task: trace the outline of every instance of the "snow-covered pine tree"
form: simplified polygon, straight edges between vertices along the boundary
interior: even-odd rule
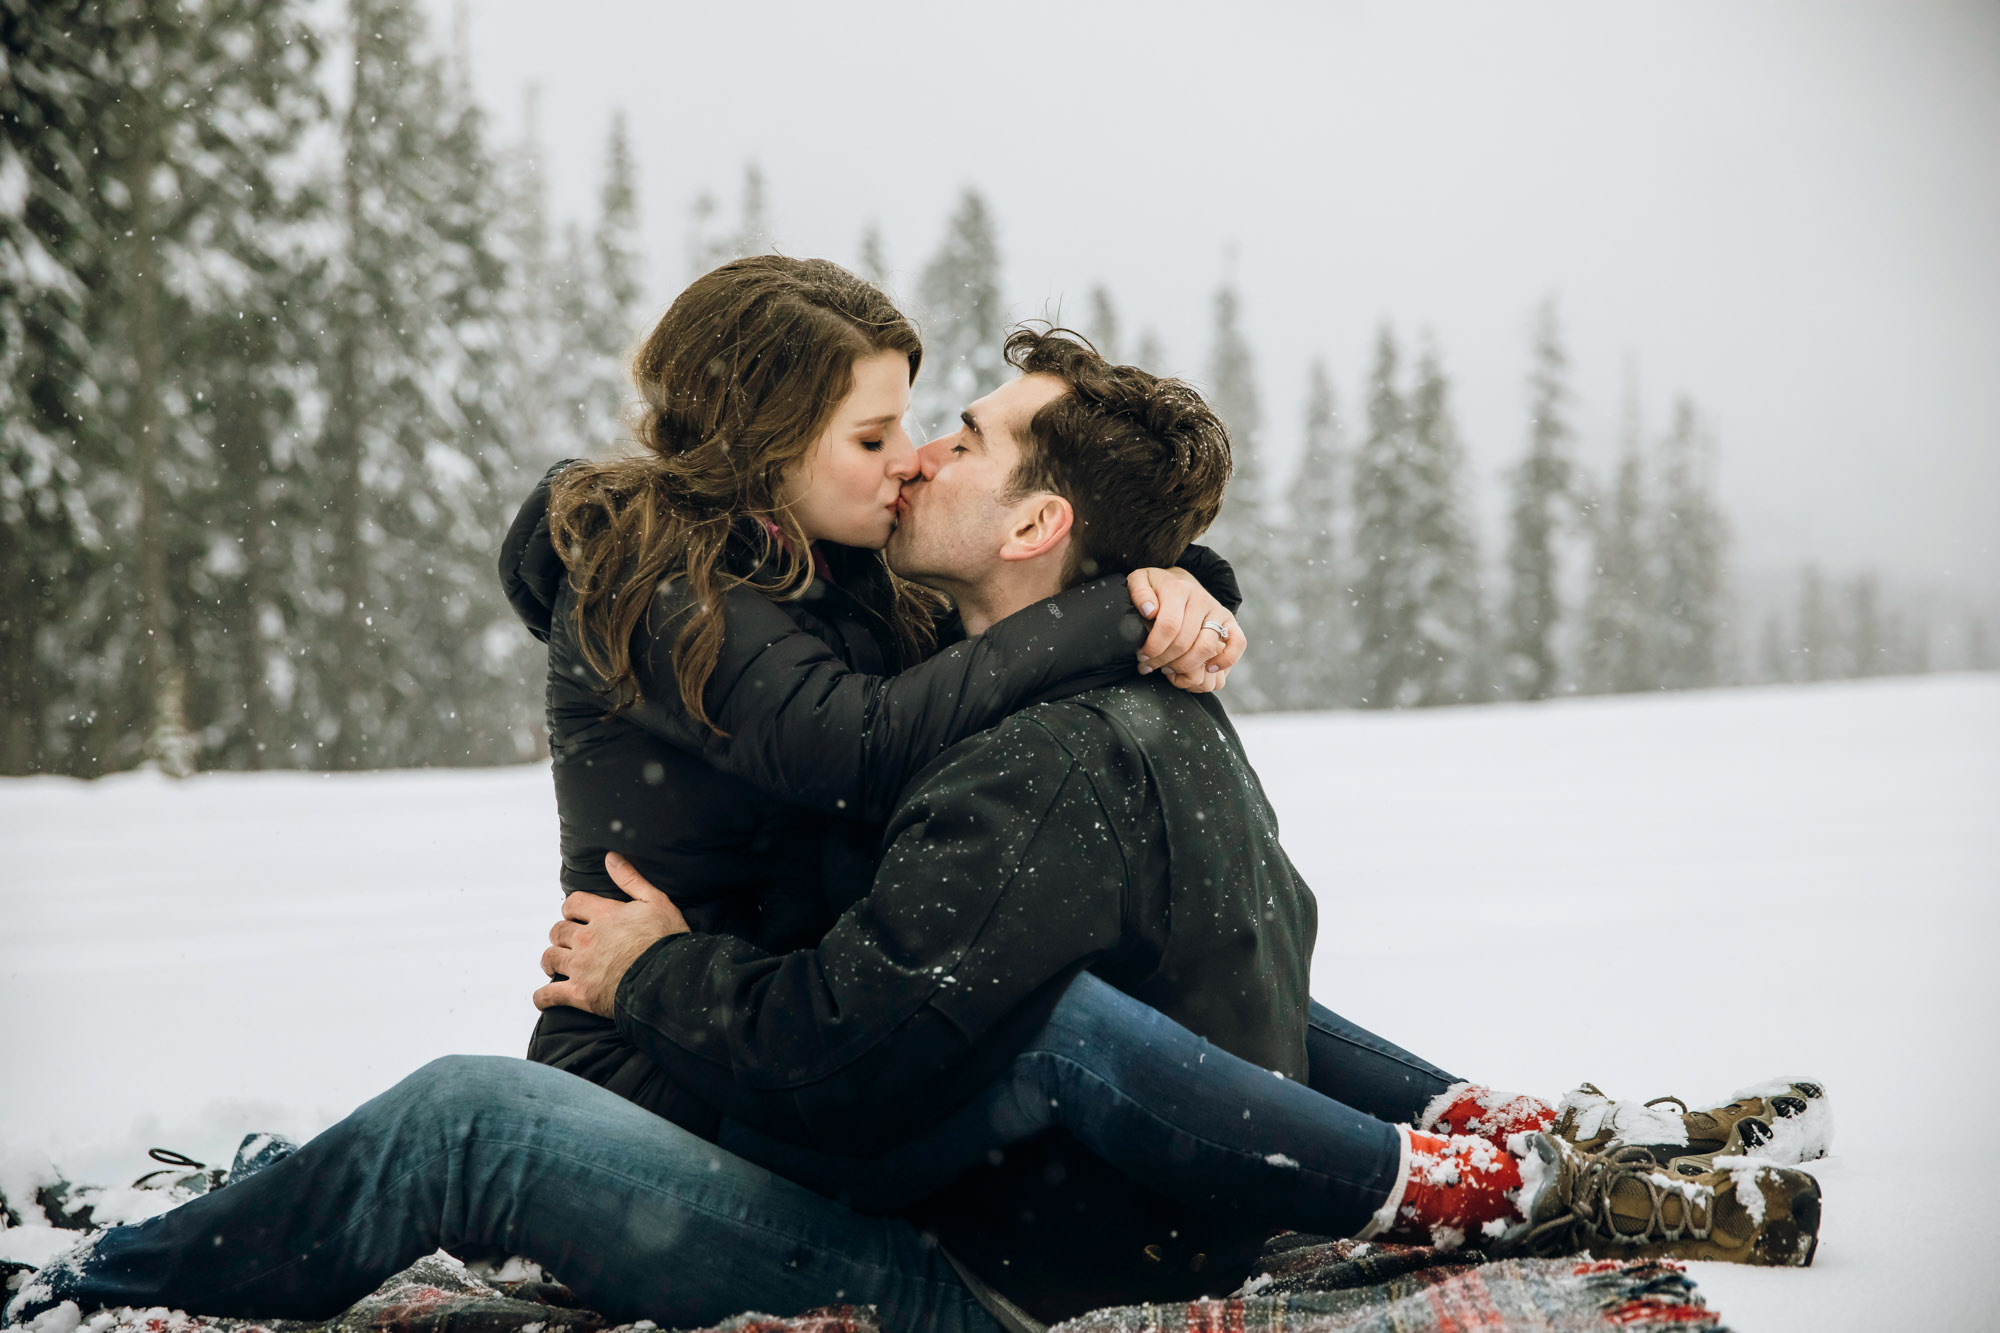
[[[1833,610],[1829,602],[1822,573],[1816,564],[1808,564],[1801,571],[1798,588],[1798,603],[1794,635],[1794,680],[1819,681],[1832,678],[1838,651],[1838,629]]]
[[[1480,619],[1477,546],[1467,519],[1462,492],[1463,450],[1450,409],[1449,385],[1435,347],[1427,343],[1419,358],[1415,387],[1410,399],[1408,515],[1407,527],[1410,555],[1405,574],[1411,585],[1407,603],[1414,609],[1409,650],[1413,671],[1396,688],[1397,701],[1405,706],[1465,702],[1475,697],[1481,684]]]
[[[1991,622],[1985,614],[1975,611],[1968,616],[1965,634],[1965,667],[1971,670],[1990,671],[2000,667],[2000,635],[1995,634]],[[1917,670],[1928,670],[1927,653],[1923,663]]]
[[[690,282],[717,265],[712,260],[719,247],[711,232],[720,208],[712,191],[704,189],[697,193],[691,204],[683,244],[683,282]]]
[[[493,241],[503,251],[513,282],[505,295],[500,352],[515,475],[512,489],[525,494],[537,460],[575,455],[584,408],[576,374],[582,359],[577,345],[587,336],[588,316],[579,308],[590,286],[587,259],[574,228],[563,229],[560,249],[552,226],[539,121],[539,90],[531,86],[524,94],[522,137],[497,155],[495,175],[505,203]]]
[[[692,204],[686,244],[687,281],[734,259],[772,251],[775,243],[769,212],[765,179],[760,166],[753,160],[745,164],[736,225],[718,230],[719,207],[712,193],[703,190]]]
[[[531,719],[513,629],[489,566],[516,472],[505,439],[499,295],[509,278],[494,239],[497,190],[466,80],[427,49],[420,12],[389,0],[349,0],[350,79],[342,124],[339,240],[326,323],[328,410],[322,438],[325,555],[332,572],[305,702],[328,765],[370,767],[418,762],[481,762],[518,753]]]
[[[1556,635],[1562,614],[1560,539],[1574,506],[1567,381],[1568,359],[1562,347],[1555,306],[1551,299],[1539,309],[1534,336],[1534,365],[1529,377],[1530,414],[1528,451],[1511,472],[1506,563],[1509,579],[1503,622],[1503,675],[1513,697],[1542,700],[1555,693],[1561,673]]]
[[[1864,677],[1888,674],[1893,670],[1893,643],[1884,620],[1880,603],[1879,580],[1872,571],[1866,571],[1849,578],[1845,589],[1847,650],[1845,665],[1848,675]]]
[[[1253,355],[1240,326],[1241,302],[1233,283],[1224,282],[1215,293],[1206,389],[1207,400],[1229,430],[1233,467],[1219,517],[1202,540],[1225,556],[1234,567],[1244,601],[1238,615],[1254,633],[1269,637],[1283,621],[1277,609],[1282,595],[1281,576],[1275,565],[1274,536],[1262,457],[1262,412]],[[1231,675],[1232,704],[1243,711],[1257,711],[1274,706],[1258,666],[1247,660]]]
[[[857,272],[868,281],[886,289],[888,285],[890,272],[885,240],[879,222],[872,219],[864,229],[860,244]]]
[[[1593,509],[1593,563],[1584,611],[1585,637],[1583,645],[1582,688],[1593,693],[1628,693],[1655,687],[1657,670],[1652,656],[1657,597],[1654,590],[1653,537],[1643,443],[1644,429],[1635,386],[1628,378],[1621,449],[1611,499]]]
[[[1368,707],[1407,707],[1466,701],[1478,690],[1480,617],[1476,552],[1461,498],[1462,449],[1449,408],[1449,385],[1435,349],[1427,346],[1418,361],[1415,386],[1405,395],[1397,386],[1399,355],[1391,329],[1382,328],[1370,381],[1368,434],[1353,468],[1354,551],[1348,579],[1354,606],[1356,699]]]
[[[426,477],[437,508],[419,594],[398,593],[412,609],[428,602],[432,613],[411,623],[427,631],[415,640],[419,654],[438,664],[440,674],[419,691],[423,704],[411,710],[398,763],[485,763],[528,757],[540,748],[543,725],[540,690],[546,656],[524,639],[495,577],[493,556],[523,492],[522,442],[508,417],[504,347],[508,295],[517,285],[502,248],[496,244],[503,208],[485,117],[473,94],[465,11],[461,6],[436,121],[442,131],[435,169],[437,228],[446,268],[438,285],[442,317],[438,333],[454,376],[438,385],[450,395],[442,433],[425,448]]]
[[[774,234],[770,220],[766,185],[761,166],[753,160],[746,163],[742,187],[738,226],[727,258],[735,258],[770,252],[774,245]]]
[[[645,267],[640,242],[637,169],[623,111],[616,112],[608,133],[598,215],[591,239],[592,268],[584,278],[586,325],[581,331],[577,396],[581,418],[578,437],[582,452],[600,455],[623,446],[628,436],[628,411],[633,395],[629,360],[645,332]]]
[[[1397,705],[1401,684],[1415,673],[1409,654],[1417,608],[1409,602],[1410,589],[1405,577],[1412,501],[1407,460],[1412,417],[1398,383],[1400,355],[1392,329],[1385,323],[1379,331],[1367,388],[1366,431],[1350,469],[1352,550],[1342,580],[1349,595],[1353,645],[1348,696],[1359,707],[1386,708]]]
[[[1142,332],[1131,363],[1156,375],[1169,375],[1164,347],[1155,330],[1147,329]]]
[[[1000,287],[1000,256],[995,228],[987,204],[977,190],[967,188],[948,223],[944,240],[921,274],[917,290],[921,330],[925,344],[924,364],[913,395],[913,415],[929,439],[951,429],[965,406],[995,388],[1007,377],[1002,352],[1005,329]]]
[[[1779,615],[1775,610],[1766,614],[1759,637],[1759,672],[1762,683],[1784,683],[1793,679],[1793,654],[1787,646],[1787,638]]]
[[[172,236],[171,215],[178,210],[181,173],[174,172],[168,139],[175,127],[175,99],[190,91],[180,78],[195,34],[180,14],[144,0],[134,0],[117,11],[120,21],[107,46],[108,76],[123,82],[122,115],[102,122],[100,140],[118,213],[110,229],[118,240],[111,278],[119,294],[117,340],[99,347],[125,353],[122,406],[132,453],[129,466],[134,507],[132,561],[136,594],[137,707],[146,733],[145,754],[172,775],[191,773],[195,756],[185,717],[184,668],[175,651],[177,628],[170,595],[166,497],[162,493],[162,440],[170,427],[163,414],[170,326],[161,238]]]
[[[8,65],[0,80],[0,566],[9,572],[0,583],[0,775],[79,770],[65,743],[77,710],[69,665],[76,613],[71,593],[106,556],[94,516],[80,447],[94,403],[88,294],[100,281],[106,237],[95,208],[91,132],[107,92],[92,70],[106,38],[98,26],[107,16],[93,4],[50,6],[38,0],[0,0],[0,32]]]
[[[558,420],[516,450],[519,474],[509,489],[518,499],[557,458],[617,454],[629,443],[630,356],[644,332],[644,259],[640,248],[637,179],[623,112],[616,112],[608,130],[597,218],[588,235],[574,223],[565,227],[562,253],[553,270],[553,288],[540,298],[554,343],[546,354]],[[517,275],[516,286],[526,299],[539,288],[533,281]]]
[[[1729,620],[1726,563],[1728,528],[1715,492],[1713,440],[1688,397],[1677,399],[1671,428],[1661,447],[1661,507],[1658,522],[1658,574],[1657,656],[1660,685],[1667,688],[1700,688],[1727,680]]]
[[[1084,333],[1106,360],[1116,364],[1123,363],[1120,323],[1115,303],[1109,290],[1103,283],[1092,285],[1087,300]]]
[[[65,648],[72,769],[98,772],[149,757],[176,774],[202,763],[248,763],[251,727],[268,720],[264,643],[270,524],[251,532],[258,505],[269,501],[271,437],[292,422],[297,299],[305,265],[297,252],[309,178],[298,144],[319,114],[313,36],[293,0],[218,0],[180,5],[123,0],[87,8],[93,33],[87,96],[69,130],[87,151],[93,226],[108,239],[86,309],[88,355],[74,440],[111,560],[70,571],[63,591],[76,625]]]
[[[188,107],[200,126],[188,152],[188,176],[215,171],[203,227],[190,227],[166,261],[172,273],[205,277],[178,283],[187,304],[172,363],[178,387],[180,477],[169,516],[182,661],[188,662],[186,699],[204,767],[262,768],[283,760],[289,736],[282,712],[302,614],[293,591],[313,575],[292,535],[308,518],[298,445],[318,393],[313,374],[328,181],[312,135],[327,124],[318,49],[305,6],[286,0],[232,5],[233,34],[213,15],[203,28],[220,74],[204,82],[207,104]]]
[[[1304,418],[1304,445],[1288,498],[1288,513],[1279,568],[1286,581],[1284,637],[1259,647],[1275,664],[1271,677],[1279,681],[1275,703],[1287,709],[1327,709],[1341,705],[1348,682],[1344,649],[1347,600],[1337,548],[1338,490],[1342,470],[1340,426],[1332,381],[1324,361],[1315,358],[1309,369]]]
[[[1264,578],[1265,552],[1271,530],[1261,453],[1262,411],[1256,384],[1253,354],[1240,328],[1241,302],[1234,285],[1224,282],[1214,296],[1210,352],[1206,376],[1208,401],[1230,431],[1233,470],[1220,512],[1209,538],[1237,566],[1247,599],[1253,590],[1269,597],[1269,582],[1253,587],[1251,580]]]

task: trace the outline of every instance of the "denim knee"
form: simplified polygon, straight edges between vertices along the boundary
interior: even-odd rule
[[[516,1058],[462,1054],[437,1057],[402,1080],[383,1097],[400,1118],[414,1116],[464,1125],[483,1111],[514,1104],[528,1094],[534,1076],[527,1071],[555,1072]]]
[[[1088,972],[1078,974],[1065,989],[1036,1044],[1058,1049],[1084,1042],[1108,1042],[1115,1045],[1147,1031],[1165,1016]]]

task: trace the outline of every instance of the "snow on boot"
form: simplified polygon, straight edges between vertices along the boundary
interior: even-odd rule
[[[1537,1132],[1517,1140],[1523,1185],[1517,1198],[1527,1220],[1485,1247],[1496,1255],[1562,1255],[1586,1250],[1597,1259],[1654,1259],[1708,1260],[1764,1266],[1806,1266],[1812,1262],[1821,1214],[1821,1194],[1816,1181],[1806,1173],[1772,1163],[1740,1158],[1719,1158],[1716,1169],[1689,1177],[1663,1173],[1647,1147],[1627,1144],[1602,1153],[1585,1153],[1558,1135]]]
[[[297,1151],[300,1145],[283,1135],[266,1132],[246,1134],[236,1152],[224,1183],[235,1183]]]
[[[1501,1092],[1482,1085],[1462,1082],[1451,1085],[1428,1104],[1414,1125],[1421,1132],[1440,1136],[1467,1135],[1482,1137],[1503,1147],[1514,1133],[1548,1130],[1557,1120],[1557,1108],[1534,1096]]]
[[[1778,1079],[1737,1091],[1728,1105],[1692,1111],[1680,1097],[1659,1097],[1642,1104],[1611,1099],[1586,1082],[1564,1097],[1553,1132],[1587,1151],[1602,1151],[1616,1143],[1649,1147],[1658,1163],[1674,1167],[1677,1174],[1698,1174],[1708,1169],[1707,1160],[1717,1155],[1752,1156],[1787,1167],[1823,1157],[1831,1144],[1833,1124],[1823,1084],[1805,1079]]]
[[[1397,1125],[1402,1142],[1402,1157],[1395,1186],[1359,1238],[1432,1245],[1442,1249],[1457,1249],[1473,1236],[1477,1245],[1522,1226],[1524,1215],[1514,1200],[1523,1185],[1519,1160],[1513,1152],[1481,1136],[1461,1135],[1444,1138]]]

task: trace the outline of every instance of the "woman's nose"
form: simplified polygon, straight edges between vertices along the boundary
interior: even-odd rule
[[[885,443],[886,460],[885,469],[887,476],[899,482],[911,480],[919,474],[921,467],[920,455],[907,434],[899,428]]]
[[[921,476],[927,481],[935,479],[946,453],[946,447],[943,440],[934,440],[917,450],[917,454]]]

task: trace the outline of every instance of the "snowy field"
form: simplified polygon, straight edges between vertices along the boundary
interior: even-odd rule
[[[2000,1104],[2000,968],[2000,676],[1983,675],[1381,715],[1264,716],[1242,727],[1296,858],[1322,905],[1314,991],[1321,1000],[1465,1076],[1553,1095],[1585,1078],[1622,1097],[1680,1094],[1699,1104],[1773,1073],[1807,1073],[1828,1083],[1837,1123],[1835,1155],[1819,1165],[1827,1205],[1817,1265],[1801,1272],[1695,1266],[1703,1291],[1738,1331],[1995,1328],[1988,1264],[2000,1243],[2000,1160],[1987,1119]],[[519,1053],[531,1023],[537,957],[556,906],[554,805],[545,768],[348,775],[0,780],[0,1158],[46,1152],[78,1179],[123,1183],[155,1144],[222,1161],[247,1128],[309,1134],[433,1056],[453,1051]]]

